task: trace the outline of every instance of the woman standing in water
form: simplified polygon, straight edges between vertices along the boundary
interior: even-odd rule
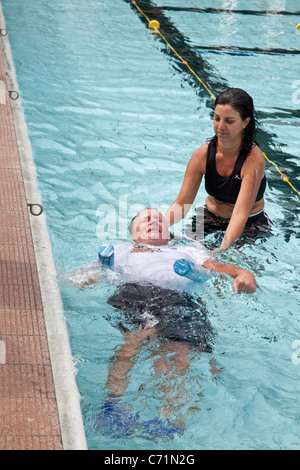
[[[264,156],[255,141],[255,124],[253,100],[246,91],[236,88],[230,88],[219,95],[216,100],[214,118],[214,129],[215,135],[211,140],[200,147],[194,152],[187,167],[183,183],[179,194],[164,216],[170,225],[182,219],[188,212],[198,192],[204,174],[205,177],[205,188],[208,194],[204,211],[204,233],[219,230],[224,230],[225,234],[219,249],[227,248],[245,232],[250,231],[252,237],[269,229],[270,222],[264,211],[264,192],[266,187],[265,164]]]

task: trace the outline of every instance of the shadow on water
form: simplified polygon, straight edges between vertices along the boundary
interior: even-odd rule
[[[142,0],[137,3],[140,7],[149,18],[158,20],[160,24],[160,30],[174,49],[184,58],[188,56],[188,63],[201,80],[205,83],[212,93],[216,96],[223,91],[230,87],[230,83],[218,74],[218,72],[204,59],[196,48],[192,48],[189,44],[189,39],[182,34],[164,13],[169,8],[165,7],[159,7],[149,0]],[[283,144],[279,146],[275,140],[278,136],[258,127],[257,136],[257,140],[261,148],[272,161],[278,165],[283,173],[288,173],[291,180],[296,181],[299,176],[299,168],[293,160],[295,156],[283,151]],[[200,82],[191,73],[187,72],[187,68],[182,62],[168,47],[163,47],[162,52],[171,58],[174,69],[178,72],[183,74],[184,80],[194,88],[197,95],[205,102],[207,107],[213,109],[214,107],[214,101]],[[286,184],[276,174],[276,178],[269,178],[268,182],[270,189],[277,189],[285,191]],[[300,111],[290,109],[286,110],[278,109],[275,118],[282,117],[292,116],[296,118],[300,117]],[[148,27],[148,23],[144,16],[136,9],[131,0],[123,0],[127,3],[129,3],[134,12],[137,13],[143,23]],[[257,111],[257,118],[258,122],[270,117],[270,114],[263,111]],[[238,13],[253,14],[262,14],[265,12],[259,11],[251,12],[243,10]],[[166,45],[163,39],[159,35],[156,40]],[[219,13],[220,9],[207,9]],[[295,187],[299,192],[300,188]],[[175,7],[169,7],[173,10]]]

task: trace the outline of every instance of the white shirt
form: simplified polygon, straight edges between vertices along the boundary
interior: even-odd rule
[[[166,288],[177,290],[194,291],[197,287],[199,290],[199,284],[185,277],[179,275],[174,272],[173,265],[176,260],[183,258],[192,261],[199,266],[202,266],[204,262],[210,258],[209,254],[205,248],[200,244],[192,240],[177,240],[175,239],[170,241],[168,245],[157,246],[149,245],[140,245],[127,242],[114,245],[114,264],[113,269],[120,273],[127,282],[146,282]]]

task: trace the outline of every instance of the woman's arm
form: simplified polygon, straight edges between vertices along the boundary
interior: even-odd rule
[[[164,217],[168,226],[170,226],[178,222],[183,218],[184,218],[190,209],[199,189],[202,179],[202,177],[206,171],[207,144],[204,144],[193,153],[186,170],[182,186],[178,196],[167,211]]]
[[[228,248],[235,240],[239,238],[242,234],[252,208],[255,202],[262,179],[264,175],[265,168],[263,155],[259,149],[255,147],[247,158],[243,166],[241,173],[242,182],[238,198],[235,204],[232,215],[225,234],[221,244],[220,249]]]

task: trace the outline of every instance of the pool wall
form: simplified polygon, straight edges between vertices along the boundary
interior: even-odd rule
[[[46,449],[83,450],[87,448],[80,407],[79,398],[69,341],[52,253],[52,248],[47,228],[45,212],[37,217],[29,213],[28,204],[42,204],[41,195],[38,189],[35,167],[20,98],[16,93],[8,93],[18,90],[18,86],[2,9],[0,3],[1,53],[0,61],[1,81],[1,106],[2,154],[0,163],[1,181],[1,230],[9,235],[0,241],[1,255],[1,262],[6,268],[3,272],[0,301],[0,342],[1,346],[0,371],[0,449]],[[5,200],[15,199],[17,207],[6,207]],[[12,233],[19,233],[19,241],[12,241]],[[14,295],[6,295],[10,288]],[[32,211],[38,211],[39,207],[35,206]],[[26,256],[22,260],[23,250]]]

